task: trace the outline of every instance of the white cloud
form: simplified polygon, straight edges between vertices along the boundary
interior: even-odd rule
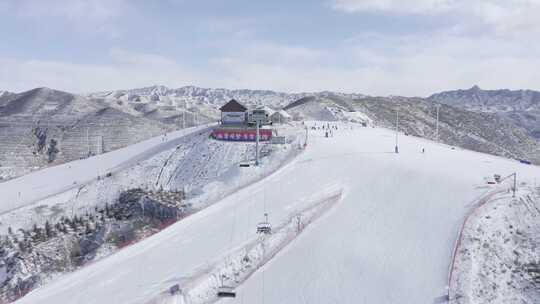
[[[146,86],[153,84],[161,84],[175,86],[196,82],[200,78],[191,70],[170,59],[156,55],[135,53],[120,49],[112,49],[110,53],[112,62],[108,64],[85,64],[45,60],[24,60],[5,58],[0,58],[0,87],[13,91],[22,91],[44,86],[74,92],[85,92]]]
[[[495,33],[502,35],[513,34],[517,31],[524,31],[537,33],[540,32],[540,0],[480,0],[476,1],[464,0],[333,0],[332,5],[334,9],[340,10],[351,13],[358,12],[372,12],[402,15],[410,14],[433,15],[444,17],[444,15],[450,15],[459,16],[459,23],[471,26],[482,24],[493,29]]]
[[[7,0],[10,5],[18,15],[29,17],[41,17],[46,16],[67,18],[72,20],[81,19],[106,19],[115,17],[123,13],[128,6],[125,0],[49,0],[45,1],[41,0]]]
[[[430,13],[449,9],[453,0],[334,0],[333,7],[337,9],[349,12],[368,11],[392,12],[405,13]]]
[[[117,38],[122,35],[117,25],[126,16],[133,13],[134,9],[128,4],[127,0],[4,0],[0,5],[0,14],[8,14],[16,17],[28,24],[32,26],[37,30],[67,26],[69,30],[86,34],[90,33],[104,35],[108,38]]]
[[[419,34],[396,37],[372,34],[353,39],[331,49],[315,49],[260,41],[244,42],[241,48],[231,48],[222,56],[215,56],[206,63],[194,66],[180,60],[147,53],[138,53],[118,48],[111,49],[109,53],[111,62],[107,64],[81,64],[55,61],[0,59],[0,89],[20,91],[40,86],[45,86],[75,92],[85,92],[140,87],[155,84],[162,84],[172,87],[187,85],[236,88],[269,89],[292,92],[329,90],[380,95],[426,96],[441,90],[470,87],[475,84],[485,88],[521,88],[540,89],[540,59],[537,55],[540,51],[540,43],[533,41],[524,49],[518,40],[495,37],[464,37],[442,32],[434,36]]]
[[[526,88],[539,89],[540,75],[540,59],[536,55],[540,49],[540,43],[531,43],[525,51],[517,40],[494,37],[464,37],[442,32],[432,36],[419,34],[397,37],[371,34],[359,40],[352,40],[333,49],[324,51],[273,45],[265,50],[266,43],[253,46],[247,45],[244,50],[213,62],[214,70],[223,76],[219,85],[227,87],[266,88],[288,91],[301,91],[332,90],[380,95],[426,96],[441,90],[469,87],[476,84],[486,88]],[[268,54],[272,54],[272,58],[265,58]]]

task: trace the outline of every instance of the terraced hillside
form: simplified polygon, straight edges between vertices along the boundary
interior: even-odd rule
[[[45,88],[40,88],[18,94],[11,94],[0,96],[0,178],[7,179],[24,174],[39,168],[114,150],[170,130],[171,128],[161,123],[142,117],[138,117],[112,107],[109,104],[68,93]]]

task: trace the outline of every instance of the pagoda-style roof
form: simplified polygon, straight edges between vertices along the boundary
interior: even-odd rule
[[[243,112],[247,111],[247,107],[246,107],[234,99],[231,99],[231,100],[220,108],[220,111],[225,112]]]

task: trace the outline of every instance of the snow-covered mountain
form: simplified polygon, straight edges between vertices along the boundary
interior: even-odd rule
[[[1,90],[0,90],[0,97],[7,96],[5,95],[14,94],[10,92],[9,91]]]
[[[295,93],[285,93],[266,90],[242,90],[212,89],[189,86],[176,89],[172,89],[162,86],[88,94],[88,96],[113,102],[120,102],[146,116],[164,122],[179,121],[181,110],[190,113],[198,113],[214,119],[218,118],[218,108],[232,98],[236,99],[251,107],[265,105],[274,108],[284,108],[297,120],[324,120],[331,121],[344,120],[365,123],[370,122],[387,127],[392,127],[395,122],[394,113],[397,105],[402,113],[402,129],[413,135],[435,139],[435,108],[433,103],[441,101],[434,95],[428,99],[399,97],[372,97],[360,94],[348,94],[333,92]],[[516,123],[517,119],[526,120],[530,118],[530,110],[525,116],[520,111],[505,112],[505,115],[495,115],[477,111],[479,107],[465,107],[460,103],[446,105],[441,113],[441,126],[439,139],[443,142],[468,149],[514,158],[525,159],[540,163],[540,144],[534,140],[534,128],[540,128],[540,123],[531,128],[523,123]],[[490,96],[502,96],[497,98],[502,100],[515,93],[503,91],[499,95],[495,92],[484,92],[476,87],[454,95],[462,97],[465,104],[470,96],[479,95],[478,100],[486,100],[492,108],[500,107],[505,101],[492,105],[486,98]],[[523,90],[523,100],[519,109],[532,109],[536,101],[536,95]]]
[[[361,94],[349,94],[329,92],[309,93],[289,93],[277,92],[269,90],[257,90],[239,89],[235,90],[220,88],[215,89],[209,88],[203,88],[192,86],[186,86],[174,89],[163,86],[156,85],[156,86],[125,90],[108,91],[88,94],[87,96],[96,98],[115,99],[127,101],[147,103],[154,102],[158,104],[174,106],[211,105],[219,107],[231,99],[235,99],[244,103],[250,106],[255,106],[264,105],[276,108],[281,108],[296,100],[306,96],[315,95],[319,95],[323,96],[328,94],[344,96],[351,98],[364,96]]]
[[[428,99],[442,103],[459,106],[472,111],[493,112],[528,111],[535,111],[540,110],[540,92],[531,90],[510,90],[506,89],[496,90],[484,90],[477,86],[474,86],[469,89],[449,91],[442,92],[431,95]]]
[[[219,118],[219,107],[233,98],[253,107],[264,105],[275,109],[284,108],[297,120],[350,121],[392,127],[394,123],[394,110],[398,104],[402,113],[402,129],[413,135],[434,139],[435,113],[433,102],[441,102],[443,95],[435,95],[427,99],[399,97],[371,97],[360,94],[348,94],[332,92],[298,93],[287,93],[264,90],[234,90],[201,88],[190,86],[173,89],[161,86],[92,93],[83,96],[45,88],[40,88],[21,93],[3,93],[0,97],[0,144],[0,176],[9,179],[51,164],[56,164],[116,149],[167,131],[215,121]],[[519,111],[504,111],[497,114],[478,112],[479,107],[467,107],[473,111],[459,109],[463,103],[442,108],[440,137],[441,141],[465,148],[515,158],[521,158],[539,162],[539,144],[530,138],[540,132],[534,110],[536,94],[523,90],[524,101],[519,103]],[[483,93],[477,88],[450,95],[451,96],[499,96],[494,93]],[[469,97],[462,97],[465,104]]]
[[[152,86],[143,88],[102,92],[88,94],[87,96],[93,98],[101,98],[105,100],[119,100],[135,106],[143,104],[155,107],[173,107],[179,110],[190,109],[196,108],[202,112],[212,115],[217,116],[216,109],[231,99],[236,99],[250,106],[255,105],[267,105],[275,107],[280,107],[304,95],[289,94],[263,90],[237,90],[201,88],[192,86],[187,86],[175,89],[171,89],[164,86]]]
[[[463,108],[470,111],[496,113],[500,116],[506,118],[514,123],[514,124],[527,130],[530,135],[540,140],[540,92],[531,90],[483,90],[477,86],[464,90],[459,90],[443,92],[431,95],[428,99],[433,101]]]

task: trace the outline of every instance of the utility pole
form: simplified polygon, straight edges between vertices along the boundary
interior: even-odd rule
[[[398,145],[398,141],[399,125],[399,110],[400,109],[396,108],[396,130],[395,147],[395,152],[396,154],[399,153]]]
[[[256,156],[255,165],[258,166],[259,164],[259,121],[257,118],[256,123]]]
[[[436,142],[439,142],[439,114],[440,104],[437,104],[436,109]]]
[[[513,173],[514,180],[513,181],[513,196],[511,197],[515,198],[517,187],[517,173]]]
[[[512,190],[513,194],[512,197],[515,198],[517,189],[517,173],[515,172],[507,176],[502,179],[501,178],[501,182],[511,177],[513,177],[513,185]]]
[[[308,139],[309,132],[308,130],[308,126],[305,126],[306,134],[306,138],[304,147],[307,147]]]
[[[90,155],[90,149],[89,134],[89,126],[87,126],[86,134],[87,144],[87,157],[91,156]]]

